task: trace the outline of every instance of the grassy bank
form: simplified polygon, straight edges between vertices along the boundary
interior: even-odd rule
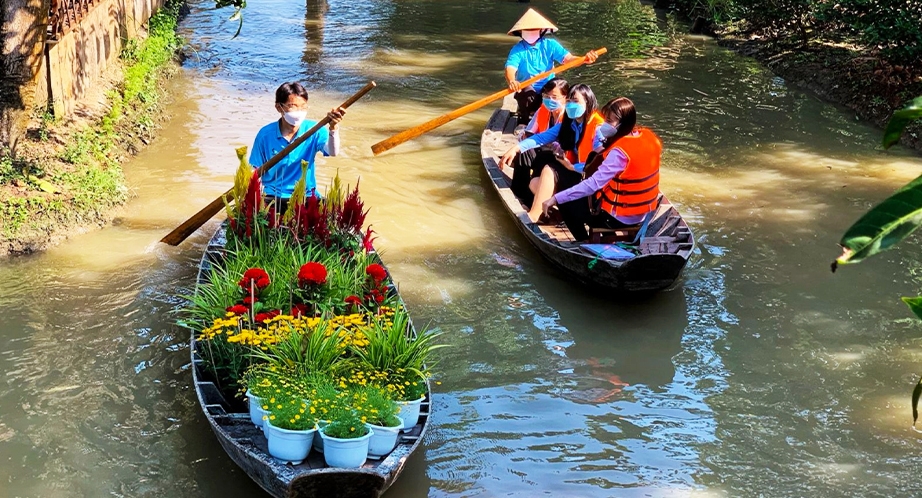
[[[127,201],[128,193],[120,163],[151,140],[160,117],[160,103],[164,94],[159,83],[175,69],[174,57],[182,42],[174,32],[183,2],[173,0],[150,19],[147,38],[127,40],[120,56],[120,71],[116,69],[115,84],[106,94],[105,102],[89,120],[58,122],[47,112],[37,111],[27,136],[22,139],[14,157],[7,150],[0,150],[0,255],[31,252],[44,249],[74,233],[107,223],[112,217],[115,208]]]
[[[901,109],[912,99],[922,94],[922,3],[902,0],[844,0],[833,2],[818,0],[785,0],[774,2],[754,0],[656,0],[657,5],[671,8],[679,15],[692,20],[692,31],[716,35],[722,45],[757,59],[793,86],[810,90],[825,99],[853,110],[858,117],[884,127],[895,110]],[[922,150],[922,124],[915,123],[903,135],[902,144]]]

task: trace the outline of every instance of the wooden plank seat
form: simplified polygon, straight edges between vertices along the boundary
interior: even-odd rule
[[[599,228],[589,227],[589,243],[598,244],[603,243],[628,242],[633,242],[640,228],[640,225],[635,226],[618,228]]]

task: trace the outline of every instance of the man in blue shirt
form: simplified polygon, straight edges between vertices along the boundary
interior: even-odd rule
[[[538,110],[542,102],[540,91],[546,82],[555,76],[552,74],[528,87],[522,87],[519,82],[553,69],[555,63],[559,64],[571,61],[578,57],[571,55],[557,40],[544,36],[550,33],[554,33],[559,30],[554,24],[530,7],[508,33],[509,35],[523,38],[511,50],[506,62],[505,75],[509,89],[516,92],[514,96],[518,104],[518,123],[527,123],[533,113]],[[589,63],[593,63],[598,57],[593,50],[586,54]]]
[[[339,150],[340,141],[337,127],[346,110],[338,107],[326,115],[330,120],[328,129],[322,128],[295,149],[262,176],[263,189],[268,201],[276,200],[278,212],[283,212],[292,193],[295,184],[302,175],[301,161],[307,161],[306,188],[307,195],[316,190],[315,166],[314,161],[318,152],[326,156],[336,156]],[[298,82],[282,83],[276,91],[275,106],[280,115],[279,120],[266,125],[257,134],[248,162],[255,168],[262,165],[315,125],[318,121],[306,120],[308,97],[306,89]]]

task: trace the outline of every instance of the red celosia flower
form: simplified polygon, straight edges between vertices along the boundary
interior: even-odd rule
[[[306,315],[309,309],[307,305],[302,303],[298,303],[293,306],[290,314],[294,317],[298,317]]]
[[[359,186],[357,181],[355,189],[349,194],[343,203],[341,211],[338,214],[337,223],[342,230],[355,233],[360,233],[368,210],[364,210],[364,205],[359,196]]]
[[[226,307],[226,311],[234,314],[235,315],[242,315],[246,314],[249,310],[246,306],[240,304],[236,304],[227,308]]]
[[[351,305],[361,305],[362,303],[361,299],[358,296],[352,295],[349,296],[345,298],[345,303]]]
[[[268,219],[268,228],[273,229],[277,227],[279,223],[279,216],[277,213],[275,204],[273,202],[269,207],[267,215]]]
[[[366,266],[366,274],[370,276],[374,281],[376,285],[382,281],[387,277],[387,273],[385,268],[378,264],[374,263]]]
[[[258,291],[264,289],[270,284],[270,278],[266,271],[260,268],[249,268],[244,274],[242,279],[240,280],[239,285],[245,292],[250,292],[252,283]]]
[[[369,227],[366,231],[363,237],[362,242],[363,247],[366,252],[370,252],[374,251],[373,242],[376,237],[372,237],[373,230]]]
[[[243,298],[243,304],[248,307],[252,307],[254,303],[259,301],[259,299],[255,297],[247,296]]]
[[[257,168],[253,173],[246,193],[241,208],[243,214],[245,227],[245,237],[251,237],[256,224],[256,218],[262,206],[262,191],[261,182]]]
[[[308,262],[301,267],[298,273],[299,286],[316,285],[321,285],[326,283],[327,273],[327,269],[323,264],[314,262]]]

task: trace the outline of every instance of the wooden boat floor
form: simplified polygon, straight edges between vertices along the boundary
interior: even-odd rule
[[[234,413],[228,414],[225,420],[216,419],[223,429],[240,444],[250,447],[268,456],[268,443],[261,428],[254,426],[251,421],[248,413]],[[311,450],[307,459],[300,464],[284,464],[280,461],[273,459],[279,465],[286,466],[296,475],[304,472],[329,468],[325,462],[322,452]],[[397,450],[400,444],[412,444],[419,439],[422,427],[420,423],[410,431],[401,433],[398,442]],[[374,469],[382,463],[384,459],[373,459],[369,458],[361,468]]]

